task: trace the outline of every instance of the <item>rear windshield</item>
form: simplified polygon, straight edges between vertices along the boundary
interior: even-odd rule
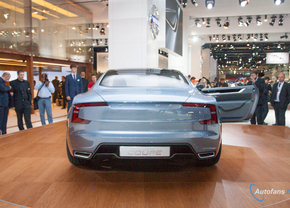
[[[186,79],[181,72],[175,70],[161,69],[148,69],[144,70],[109,70],[105,75],[102,80],[100,84],[101,86],[110,87],[168,87],[172,88],[181,87],[185,87],[189,85]]]

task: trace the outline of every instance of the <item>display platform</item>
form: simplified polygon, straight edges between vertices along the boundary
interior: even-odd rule
[[[254,126],[243,124],[224,124],[222,136],[223,140],[223,148],[220,162],[212,167],[194,167],[190,161],[181,159],[158,161],[147,160],[127,161],[111,159],[102,160],[95,168],[78,168],[70,164],[67,158],[65,142],[66,130],[66,123],[64,121],[11,134],[0,136],[0,207],[75,207],[158,207],[162,208],[167,207],[256,207],[274,204],[270,207],[290,207],[290,131],[289,127],[269,126]],[[257,193],[258,187],[264,192]],[[286,193],[277,193],[283,189]]]

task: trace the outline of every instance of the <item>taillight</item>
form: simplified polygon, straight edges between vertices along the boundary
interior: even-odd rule
[[[89,120],[87,120],[80,118],[79,117],[79,111],[81,107],[90,107],[103,106],[107,106],[109,105],[105,102],[100,102],[102,103],[87,103],[75,104],[74,106],[72,118],[72,123],[77,123],[88,124],[92,121]]]
[[[211,117],[210,119],[206,120],[200,121],[201,124],[211,124],[218,123],[216,110],[216,106],[215,105],[207,104],[200,104],[190,103],[186,103],[181,106],[183,107],[201,107],[208,108],[210,109]]]

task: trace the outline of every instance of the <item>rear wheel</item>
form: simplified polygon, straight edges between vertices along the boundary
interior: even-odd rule
[[[89,165],[89,161],[84,159],[76,158],[72,156],[69,150],[67,143],[66,142],[67,155],[69,160],[73,165],[78,166],[85,166]]]
[[[217,164],[219,160],[221,155],[222,148],[222,144],[220,144],[220,148],[218,154],[217,153],[216,157],[205,159],[201,160],[197,160],[193,163],[197,166],[212,166],[216,164],[216,162]]]

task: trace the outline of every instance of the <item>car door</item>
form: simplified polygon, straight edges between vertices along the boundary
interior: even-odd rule
[[[208,95],[210,95],[216,98],[218,105],[218,111],[221,122],[238,122],[251,119],[252,115],[253,115],[257,105],[259,97],[259,90],[253,85],[246,85],[244,86],[231,87],[213,88],[206,88],[201,91]]]

